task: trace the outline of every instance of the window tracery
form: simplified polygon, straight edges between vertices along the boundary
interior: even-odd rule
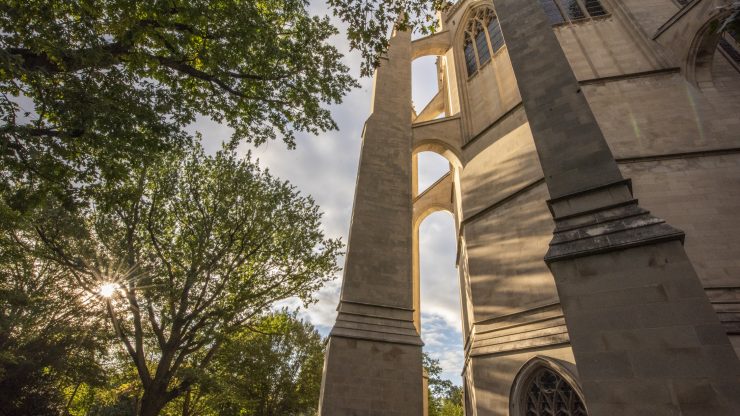
[[[529,416],[588,416],[584,405],[578,394],[568,382],[555,372],[547,368],[542,367],[533,374],[523,392],[525,396],[523,399],[524,403],[524,415]]]
[[[604,16],[608,14],[599,0],[539,0],[541,5],[544,10],[547,17],[551,24],[555,25],[577,21],[595,17]]]
[[[724,51],[731,61],[735,63],[736,67],[740,68],[740,32],[730,29],[721,33],[719,43],[719,47]]]
[[[463,46],[466,68],[469,77],[475,73],[495,55],[505,44],[498,20],[494,12],[489,8],[479,8],[468,21],[465,27]]]

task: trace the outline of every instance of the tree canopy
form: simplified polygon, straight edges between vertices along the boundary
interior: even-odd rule
[[[218,411],[252,409],[253,414],[293,414],[316,404],[324,347],[313,328],[292,316],[274,315],[263,318],[277,300],[296,297],[311,304],[314,292],[335,275],[342,242],[323,237],[320,214],[312,198],[301,196],[292,186],[271,176],[248,157],[240,158],[231,149],[209,156],[197,145],[151,159],[139,160],[126,178],[89,185],[90,204],[71,208],[52,196],[0,236],[0,415],[33,415],[81,414],[91,415],[171,414],[172,404],[185,408],[193,390],[216,383],[222,392],[233,380],[226,380],[236,367],[241,378],[240,390],[219,398],[232,406]],[[231,366],[236,359],[243,368]]]
[[[248,327],[227,336],[208,369],[197,377],[197,381],[179,397],[167,404],[159,414],[163,416],[300,416],[314,415],[318,405],[325,342],[311,324],[298,318],[296,312],[284,309],[271,312],[257,319]],[[137,413],[137,398],[142,394],[135,376],[126,365],[125,357],[114,356],[111,362],[106,365],[107,376],[104,384],[82,383],[66,389],[71,405],[66,407],[70,415],[103,416],[129,416]]]
[[[142,415],[157,414],[167,403],[185,392],[209,365],[226,337],[248,326],[278,300],[297,297],[310,304],[314,292],[338,270],[335,262],[342,246],[340,241],[325,238],[320,229],[320,214],[312,199],[302,196],[290,185],[274,178],[247,158],[239,159],[233,151],[224,150],[213,156],[205,155],[200,147],[195,146],[187,151],[171,153],[155,162],[145,161],[131,169],[127,179],[94,187],[94,204],[74,215],[55,206],[48,206],[29,234],[16,233],[17,242],[39,238],[44,243],[42,255],[48,256],[70,273],[79,287],[102,296],[97,305],[99,313],[107,313],[117,336],[134,366],[143,389],[140,406]]]
[[[80,404],[94,414],[156,413],[200,380],[227,338],[258,321],[276,300],[295,296],[310,304],[313,292],[334,275],[341,242],[323,237],[319,212],[315,202],[232,151],[243,140],[257,145],[278,138],[295,147],[295,131],[315,133],[337,127],[325,105],[336,103],[356,84],[329,38],[338,33],[326,17],[312,17],[304,0],[215,1],[9,0],[0,4],[0,293],[0,383],[11,383],[16,390],[1,398],[3,410],[18,414],[67,413]],[[200,116],[228,125],[234,132],[224,151],[206,156],[189,131]],[[95,385],[113,386],[105,397],[95,394]]]
[[[452,382],[441,377],[442,369],[438,360],[433,358],[425,352],[423,355],[423,366],[428,378],[428,392],[429,396],[428,405],[428,416],[464,416],[463,397],[462,388],[453,384]]]
[[[0,5],[0,185],[9,190],[8,205],[17,210],[29,207],[53,190],[73,201],[81,185],[100,177],[124,177],[132,161],[154,152],[166,151],[190,140],[186,129],[200,114],[233,128],[232,143],[246,141],[258,144],[278,137],[294,147],[294,131],[317,132],[337,127],[323,104],[337,103],[356,84],[329,38],[338,32],[326,18],[310,17],[305,0],[211,1],[156,0],[142,3],[121,0],[7,0]]]
[[[89,307],[90,296],[66,277],[61,267],[50,261],[32,257],[28,252],[9,242],[9,235],[1,235],[0,240],[0,343],[0,415],[57,415],[63,413],[65,402],[62,392],[58,387],[60,383],[84,382],[90,385],[98,385],[102,379],[102,370],[97,359],[103,352],[101,348],[105,337],[103,316],[93,314]]]
[[[224,416],[252,415],[257,416],[290,416],[313,415],[318,407],[324,356],[324,341],[311,324],[300,320],[294,312],[282,311],[269,314],[251,327],[230,336],[217,356],[208,380],[202,389],[204,404],[218,414]]]
[[[388,1],[372,0],[328,0],[327,2],[333,9],[335,15],[348,24],[347,37],[351,48],[360,51],[363,58],[361,69],[363,75],[369,76],[378,65],[380,57],[384,54],[388,46],[388,36],[390,28],[396,28],[400,30],[416,30],[424,34],[433,32],[436,26],[435,13],[449,6],[448,0],[392,0]]]

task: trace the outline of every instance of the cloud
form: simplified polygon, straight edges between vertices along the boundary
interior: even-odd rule
[[[274,305],[272,309],[279,309],[286,307],[291,310],[297,309],[299,313],[299,317],[310,322],[315,326],[322,336],[326,337],[334,323],[341,285],[341,280],[338,275],[338,278],[328,283],[314,295],[318,302],[305,309],[301,302],[296,298],[287,299]]]
[[[448,320],[439,315],[432,312],[424,312],[424,308],[422,308],[422,339],[425,344],[423,350],[433,358],[439,360],[440,367],[442,368],[442,377],[447,379],[458,385],[461,385],[461,374],[464,360],[463,351],[462,338],[459,329],[450,325]]]

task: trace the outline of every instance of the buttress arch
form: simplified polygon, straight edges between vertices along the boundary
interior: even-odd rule
[[[448,212],[452,216],[456,235],[459,228],[459,161],[452,152],[443,150],[445,147],[439,146],[421,146],[413,151],[412,162],[412,189],[417,189],[419,171],[418,166],[418,154],[422,152],[433,152],[445,158],[449,164],[449,170],[423,191],[413,197],[412,224],[412,268],[414,311],[414,325],[421,334],[421,284],[420,261],[420,228],[425,219],[434,213],[442,211]]]
[[[724,32],[720,33],[717,29],[731,14],[730,10],[720,8],[713,10],[705,17],[706,21],[696,33],[690,44],[687,55],[685,59],[685,70],[687,79],[696,86],[700,88],[704,88],[708,86],[713,86],[713,80],[712,71],[715,54],[722,53],[719,47],[720,41],[725,34]]]

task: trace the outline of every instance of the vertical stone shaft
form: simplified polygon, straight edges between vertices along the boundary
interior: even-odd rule
[[[553,198],[611,183],[622,179],[621,174],[608,146],[552,29],[536,0],[515,1],[509,0],[498,0],[495,4],[518,84],[550,193]]]
[[[423,401],[421,341],[414,324],[414,304],[412,274],[412,230],[411,75],[410,34],[398,31],[391,39],[387,58],[383,59],[376,73],[373,95],[373,111],[365,126],[345,269],[337,320],[330,334],[326,356],[319,412],[322,416],[373,415],[395,415],[400,416],[421,415]]]
[[[740,408],[740,364],[709,302],[682,245],[683,234],[640,207],[632,195],[629,182],[623,178],[553,31],[537,0],[493,0],[551,197],[548,203],[556,225],[546,260],[553,274],[567,324],[572,346],[590,415],[736,414]]]

